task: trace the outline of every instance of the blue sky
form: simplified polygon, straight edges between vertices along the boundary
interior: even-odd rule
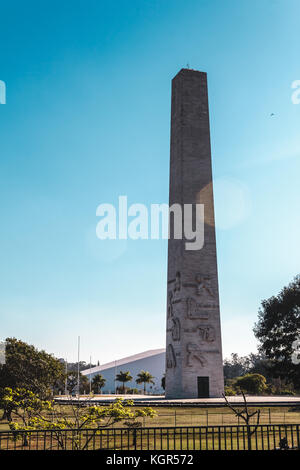
[[[154,240],[102,242],[96,238],[96,208],[101,203],[116,203],[119,195],[127,195],[129,203],[168,203],[170,100],[171,78],[185,65],[208,73],[209,94],[217,231],[217,244],[224,357],[235,351],[244,354],[255,351],[256,345],[252,330],[261,300],[275,294],[299,272],[300,252],[299,178],[300,170],[300,107],[291,103],[291,83],[300,78],[299,51],[300,47],[299,0],[161,0],[42,2],[1,2],[0,77],[7,85],[7,104],[0,105],[1,253],[0,288],[1,338],[15,336],[62,357],[75,361],[77,335],[81,335],[82,359],[104,362],[145,350],[165,346],[165,328],[167,242]]]

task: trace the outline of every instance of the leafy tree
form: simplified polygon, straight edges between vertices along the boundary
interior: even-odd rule
[[[72,394],[76,392],[78,385],[78,376],[76,372],[74,371],[70,371],[72,372],[68,372],[67,379],[67,388],[68,392]]]
[[[97,366],[94,364],[88,364],[84,361],[79,361],[79,363],[77,362],[73,362],[75,363],[69,362],[67,363],[67,367],[68,371],[77,372],[78,370],[78,364],[79,366],[79,371],[81,371],[85,370],[90,367],[92,368]],[[65,362],[62,358],[63,363],[65,364]]]
[[[88,377],[84,375],[80,374],[80,394],[86,394],[90,393],[90,385]]]
[[[247,356],[241,357],[236,353],[232,353],[230,359],[226,359],[225,358],[223,367],[224,371],[224,375],[225,379],[235,378],[236,377],[241,376],[248,372],[249,371],[250,363],[249,359]]]
[[[126,372],[120,371],[119,374],[116,375],[116,379],[115,380],[120,382],[123,383],[123,393],[125,393],[125,383],[128,382],[132,381],[132,376],[131,376],[129,371],[124,371]]]
[[[92,389],[94,393],[99,393],[104,386],[106,382],[106,380],[101,374],[97,374],[97,375],[93,377],[92,382]]]
[[[258,354],[250,353],[248,357],[250,366],[249,365],[248,373],[257,373],[263,375],[267,379],[271,379],[273,375],[272,372],[272,361],[269,360],[264,353],[260,352]]]
[[[277,395],[275,396],[282,395],[296,395],[296,393],[293,384],[279,377],[275,378],[271,378],[268,383],[268,388],[267,392],[272,395]]]
[[[41,399],[35,394],[32,391],[21,388],[11,389],[10,387],[6,387],[2,392],[1,401],[1,406],[3,409],[9,422],[13,421],[12,420],[12,414],[21,421],[23,425],[27,426],[31,418],[41,411],[50,409],[51,401],[43,400]]]
[[[14,439],[23,438],[25,441],[23,445],[27,444],[31,438],[31,431],[41,429],[48,430],[52,430],[52,437],[58,444],[61,449],[78,449],[85,450],[101,429],[115,425],[113,424],[123,422],[129,429],[133,429],[133,436],[135,440],[135,429],[141,425],[139,418],[149,417],[153,418],[156,414],[152,408],[148,407],[140,409],[133,409],[133,401],[124,401],[120,398],[116,400],[111,404],[107,406],[94,406],[87,402],[84,407],[70,399],[69,413],[65,412],[64,406],[49,401],[45,402],[40,400],[31,392],[27,403],[18,399],[15,403],[12,414],[13,418],[10,424],[10,429],[14,431]],[[65,434],[61,431],[65,429],[73,429],[72,433]],[[83,433],[83,429],[94,429],[95,432]],[[8,398],[11,398],[11,392],[8,392]],[[15,411],[21,409],[21,411]]]
[[[293,344],[298,337],[300,332],[300,274],[288,286],[283,288],[279,294],[263,301],[258,316],[258,320],[254,328],[255,337],[259,340],[259,350],[271,361],[273,374],[275,376],[283,378],[293,382],[296,388],[300,388],[300,370],[299,365],[292,362]]]
[[[78,393],[78,373],[74,371],[72,371],[68,373],[67,382],[67,388],[69,392],[69,393],[74,394],[75,392]],[[79,372],[80,393],[81,394],[85,393],[89,393],[90,385],[89,387],[89,382],[88,378],[80,373]]]
[[[154,377],[147,371],[141,370],[141,371],[138,375],[136,381],[137,384],[144,384],[144,395],[146,392],[146,384],[152,383],[150,384],[155,384],[154,379],[153,381]]]
[[[248,373],[258,373],[263,375],[267,378],[272,378],[271,361],[262,353],[255,354],[251,353],[247,356],[240,356],[236,353],[232,353],[230,359],[225,359],[223,367],[224,373],[224,377],[228,386],[231,379],[242,376]]]
[[[0,366],[0,388],[4,389],[5,387],[18,388],[24,388],[33,392],[44,398],[48,397],[59,382],[63,381],[64,377],[64,366],[62,362],[44,351],[39,351],[33,346],[14,338],[6,338],[6,363]]]
[[[240,390],[247,393],[259,395],[264,393],[266,391],[267,387],[266,382],[266,378],[260,374],[247,374],[243,376],[236,379],[233,384],[234,389],[239,390]]]

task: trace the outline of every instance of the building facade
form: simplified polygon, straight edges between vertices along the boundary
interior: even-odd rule
[[[121,371],[129,371],[134,380],[125,384],[126,387],[135,388],[142,392],[144,388],[144,384],[137,384],[136,379],[138,374],[141,370],[148,371],[154,378],[154,384],[146,384],[146,389],[147,393],[155,394],[159,395],[164,393],[164,390],[161,385],[161,380],[165,373],[165,350],[163,347],[162,349],[150,350],[115,361],[82,371],[83,375],[87,376],[89,380],[92,380],[94,376],[100,374],[105,378],[106,382],[101,391],[106,394],[115,393],[116,387],[122,387],[121,383],[115,381],[116,375]]]

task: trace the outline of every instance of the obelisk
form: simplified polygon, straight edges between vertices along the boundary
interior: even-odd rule
[[[168,243],[168,284],[167,307],[166,368],[166,398],[193,398],[220,397],[224,390],[219,299],[212,176],[207,79],[206,73],[183,68],[172,80],[170,180],[169,205],[178,204],[184,209],[185,204],[193,205],[204,204],[204,243],[202,248],[197,250],[186,248],[186,238],[175,239],[172,232],[173,228],[170,217],[170,237]]]

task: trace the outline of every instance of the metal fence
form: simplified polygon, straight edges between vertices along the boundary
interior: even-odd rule
[[[131,429],[121,428],[93,429],[39,430],[31,431],[0,431],[0,450],[201,450],[272,450],[284,447],[300,450],[300,424],[282,425],[236,426],[211,426],[139,428]]]

